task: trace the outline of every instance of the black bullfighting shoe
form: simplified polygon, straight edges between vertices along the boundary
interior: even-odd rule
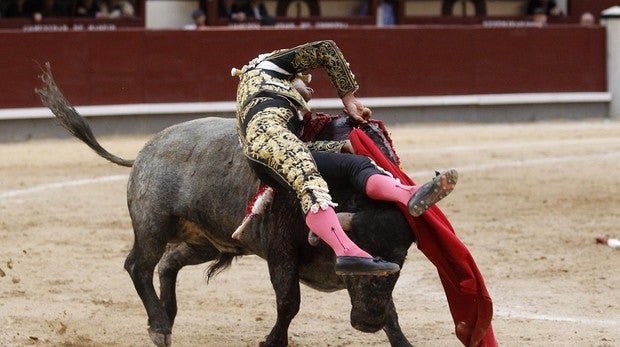
[[[430,181],[421,186],[413,195],[408,202],[408,209],[410,214],[415,217],[422,215],[426,210],[447,196],[454,188],[458,179],[458,174],[456,170],[451,169],[439,174]]]
[[[400,270],[399,265],[391,262],[386,261],[378,257],[371,258],[352,256],[338,256],[336,260],[335,271],[337,275],[366,275],[385,276]]]

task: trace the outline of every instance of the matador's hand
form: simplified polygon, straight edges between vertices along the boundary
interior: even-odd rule
[[[342,101],[345,107],[345,112],[352,118],[358,122],[363,123],[367,123],[367,120],[371,117],[371,112],[368,108],[363,106],[354,96],[351,92],[342,98]]]

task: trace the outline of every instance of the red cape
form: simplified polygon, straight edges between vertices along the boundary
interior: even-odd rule
[[[457,237],[449,221],[437,206],[433,206],[419,217],[415,218],[410,215],[406,207],[400,206],[417,238],[417,247],[436,267],[447,298],[448,303],[455,325],[456,337],[466,346],[497,346],[491,323],[493,312],[492,301],[486,289],[483,278],[478,269],[472,256],[466,247]],[[383,154],[371,139],[359,129],[354,129],[351,133],[350,138],[356,153],[370,157],[379,165],[405,184],[414,185],[413,181],[396,165]]]

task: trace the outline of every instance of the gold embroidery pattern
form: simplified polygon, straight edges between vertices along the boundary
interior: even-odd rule
[[[303,142],[286,128],[286,120],[293,116],[292,112],[285,108],[272,107],[261,111],[254,115],[248,124],[244,141],[247,145],[244,149],[244,154],[252,160],[260,163],[269,168],[275,173],[296,192],[304,214],[312,210],[316,211],[320,207],[333,204],[329,195],[327,184],[321,176],[318,170],[310,152]]]
[[[355,77],[351,71],[348,64],[338,46],[331,40],[325,40],[304,44],[288,50],[282,50],[274,52],[267,60],[273,60],[285,58],[291,61],[295,70],[295,73],[307,71],[321,67],[325,69],[332,83],[337,90],[338,94],[341,98],[347,94],[356,91],[358,87]]]
[[[346,142],[345,140],[341,141],[320,141],[306,142],[307,147],[311,151],[315,151],[330,152],[339,153]]]
[[[237,112],[247,107],[246,104],[251,101],[256,94],[260,92],[270,92],[279,95],[281,95],[291,100],[293,100],[303,109],[310,110],[310,108],[306,102],[296,89],[292,87],[291,81],[276,78],[269,75],[258,69],[254,69],[244,73],[241,77],[237,91]]]
[[[244,145],[244,148],[247,144],[246,140],[243,135],[244,131],[242,129],[244,123],[248,116],[248,114],[252,109],[254,107],[263,102],[272,99],[267,97],[258,97],[260,98],[255,98],[250,101],[243,110],[237,112],[237,116],[236,118],[237,122],[236,127],[241,141]]]

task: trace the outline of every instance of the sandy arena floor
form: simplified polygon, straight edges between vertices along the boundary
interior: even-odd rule
[[[620,346],[620,251],[594,243],[596,235],[608,234],[620,238],[620,123],[597,120],[514,124],[473,124],[391,125],[389,129],[407,172],[419,183],[431,177],[433,169],[455,167],[461,172],[457,189],[440,205],[477,261],[495,304],[494,329],[500,346]],[[76,139],[62,139],[0,145],[0,346],[152,346],[146,330],[146,313],[122,264],[134,240],[124,194],[129,170],[105,161]],[[248,255],[206,285],[203,265],[183,269],[178,280],[179,311],[173,333],[173,346],[256,346],[269,331],[275,319],[275,303],[264,260]],[[460,346],[435,269],[416,248],[412,247],[394,294],[403,330],[415,346]],[[359,333],[349,325],[349,300],[346,292],[321,293],[302,286],[302,308],[290,327],[290,346],[388,346],[386,335]],[[148,137],[101,137],[100,142],[112,153],[132,159]]]

